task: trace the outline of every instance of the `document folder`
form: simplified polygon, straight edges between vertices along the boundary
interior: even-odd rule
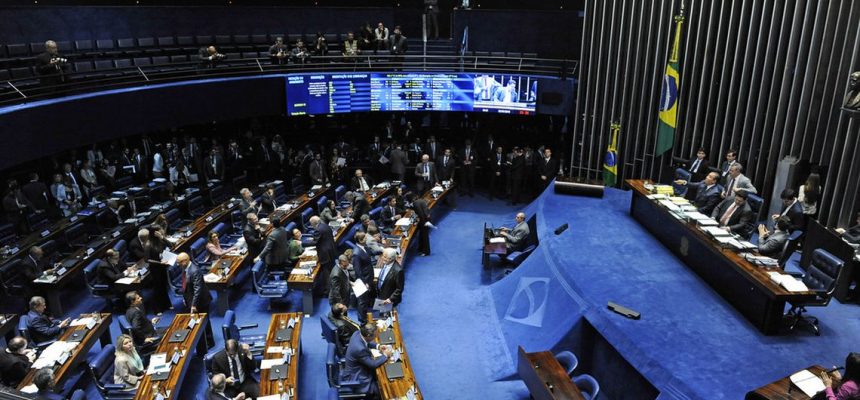
[[[281,342],[290,341],[292,336],[292,332],[293,332],[292,328],[286,328],[284,329],[280,329],[276,332],[275,339],[276,342]]]
[[[186,338],[190,331],[191,330],[185,329],[180,329],[182,330],[178,330],[171,335],[169,339],[169,343],[174,343],[183,342]]]
[[[385,364],[385,368],[386,374],[389,380],[399,379],[404,377],[404,374],[401,361],[394,363],[389,363]]]
[[[394,344],[395,342],[394,334],[393,330],[389,329],[389,330],[384,331],[379,334],[379,344],[385,345]]]

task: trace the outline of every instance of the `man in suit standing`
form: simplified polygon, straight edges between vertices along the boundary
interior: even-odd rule
[[[742,174],[743,166],[739,163],[735,162],[729,169],[729,173],[727,179],[727,184],[721,196],[724,199],[731,199],[738,193],[742,191],[749,193],[756,194],[757,190],[752,184],[749,178]]]
[[[276,197],[275,192],[275,185],[271,183],[267,185],[266,190],[261,197],[261,204],[260,211],[267,215],[273,213],[278,206]]]
[[[280,218],[273,218],[271,222],[273,229],[266,238],[266,242],[264,247],[254,259],[254,263],[264,260],[270,271],[277,271],[286,272],[287,269],[292,267],[289,263],[288,255],[289,245],[289,234],[282,228],[282,222]]]
[[[310,217],[310,223],[315,231],[316,246],[318,259],[321,267],[321,273],[322,291],[327,294],[330,273],[333,267],[335,259],[337,258],[337,251],[332,229],[327,225],[322,223],[321,219],[317,216]]]
[[[32,349],[27,349],[28,341],[19,335],[8,341],[7,347],[0,351],[0,383],[10,387],[16,387],[28,373],[32,364],[36,358],[36,351]]]
[[[541,190],[546,188],[554,177],[558,174],[559,164],[559,159],[552,157],[552,152],[550,147],[544,148],[544,153],[538,165],[538,173],[540,178]]]
[[[792,232],[796,230],[804,230],[806,226],[802,206],[798,200],[795,190],[788,188],[782,191],[780,197],[783,204],[783,210],[778,214],[774,214],[770,217],[775,221],[782,217],[786,217],[789,221],[788,232]]]
[[[357,308],[359,319],[362,323],[367,322],[367,313],[373,305],[373,291],[374,271],[369,251],[366,247],[366,236],[365,232],[356,232],[354,239],[355,246],[352,258],[352,264],[356,279],[360,279],[368,288],[368,292],[357,298]]]
[[[392,178],[397,181],[403,182],[405,175],[406,165],[409,161],[408,154],[402,149],[402,145],[396,144],[391,152],[389,159],[390,159],[391,167]]]
[[[526,217],[523,212],[518,212],[515,218],[516,222],[515,227],[511,230],[505,227],[500,228],[500,236],[504,237],[506,241],[506,246],[508,253],[521,250],[524,248],[530,234],[530,229],[528,225],[525,221]]]
[[[430,159],[429,154],[424,154],[421,159],[421,163],[417,164],[414,173],[417,179],[416,184],[416,188],[417,192],[422,194],[439,182],[435,165]]]
[[[401,302],[405,283],[405,275],[402,266],[396,261],[397,253],[395,249],[391,248],[386,248],[383,252],[378,262],[381,267],[376,289],[376,298],[382,300],[386,304],[390,304],[395,307]]]
[[[204,277],[207,271],[199,266],[191,260],[188,254],[183,252],[177,255],[176,264],[184,270],[182,284],[183,296],[185,303],[189,308],[189,313],[193,314],[198,313],[208,313],[212,299],[211,295],[205,283]],[[214,344],[214,337],[210,321],[200,322],[206,325],[206,347],[211,348]]]
[[[250,213],[254,213],[256,214],[259,210],[257,203],[253,196],[252,192],[248,188],[244,188],[240,190],[241,199],[239,207],[241,215],[245,216]]]
[[[315,153],[314,160],[310,163],[309,170],[309,175],[311,179],[313,185],[322,185],[327,184],[328,180],[325,167],[322,162],[320,153]]]
[[[733,165],[737,164],[737,150],[731,149],[727,151],[725,157],[725,161],[721,165],[721,177],[725,183],[727,183],[730,169]]]
[[[43,182],[39,181],[39,177],[37,173],[31,173],[29,176],[29,182],[22,186],[22,192],[36,212],[48,212],[50,216],[56,216],[58,215],[54,207],[51,207],[51,202],[47,187]]]
[[[469,197],[474,197],[475,165],[478,159],[476,155],[475,151],[472,147],[471,141],[467,139],[464,144],[464,148],[459,152],[458,156],[461,161],[459,185],[459,190],[461,195],[468,193]]]
[[[430,247],[429,233],[432,226],[430,209],[427,202],[423,197],[419,197],[414,194],[411,195],[412,204],[418,220],[418,237],[419,241],[418,248],[419,256],[427,256],[431,254]]]
[[[709,162],[706,158],[706,153],[704,148],[699,148],[697,152],[697,157],[688,163],[688,170],[692,175],[693,180],[700,181],[708,172],[709,166]]]
[[[419,160],[424,153],[423,148],[420,141],[420,138],[416,136],[413,143],[409,145],[408,150],[408,154],[410,159]]]
[[[263,231],[258,222],[258,216],[254,213],[248,213],[246,216],[246,221],[243,225],[243,236],[247,245],[249,255],[256,258],[259,253],[262,249],[264,245]]]
[[[699,212],[708,215],[712,213],[714,208],[721,201],[720,192],[720,187],[716,184],[720,174],[712,171],[706,175],[704,180],[699,182],[690,182],[683,180],[676,180],[675,184],[684,185],[688,187],[694,187],[696,190],[696,195],[693,204],[697,207]]]
[[[29,319],[28,329],[31,337],[34,342],[39,343],[49,341],[57,338],[63,329],[69,325],[71,319],[67,318],[61,321],[57,321],[49,317],[45,314],[46,306],[45,298],[38,296],[33,296],[29,302],[29,311],[27,315]]]
[[[332,269],[329,280],[329,292],[328,299],[333,308],[336,303],[350,304],[351,294],[352,294],[351,281],[349,276],[350,260],[344,253],[338,257],[337,267]]]
[[[204,161],[205,169],[205,177],[208,182],[214,179],[221,181],[224,181],[225,171],[225,166],[224,161],[221,155],[214,147]]]
[[[236,396],[241,393],[245,394],[246,398],[255,399],[259,394],[259,382],[256,381],[253,375],[255,368],[254,361],[248,344],[240,344],[234,339],[227,339],[225,342],[225,348],[214,355],[212,361],[212,372],[215,374],[224,374],[227,383],[224,393],[230,396]]]
[[[239,393],[238,395],[231,397],[226,394],[227,386],[227,377],[223,374],[214,374],[210,380],[210,385],[206,392],[206,400],[245,400],[246,398],[245,393]]]
[[[29,202],[21,191],[16,180],[10,180],[8,183],[8,191],[6,195],[3,199],[3,207],[5,212],[6,220],[10,223],[15,226],[17,232],[22,235],[28,231],[28,224],[25,216],[29,208]]]
[[[125,294],[125,300],[128,307],[125,314],[126,319],[131,326],[131,335],[136,346],[141,347],[141,353],[148,354],[155,350],[165,329],[157,329],[155,326],[161,318],[158,317],[148,318],[145,310],[143,298],[137,291],[131,291]]]
[[[399,25],[394,28],[393,34],[389,36],[388,48],[391,55],[397,56],[401,56],[406,53],[407,49],[407,38],[402,33],[400,26]]]
[[[714,210],[711,216],[719,222],[719,226],[724,227],[731,232],[736,233],[741,236],[747,238],[751,232],[754,216],[752,211],[746,200],[748,195],[746,191],[737,191],[735,196],[723,200]]]
[[[342,379],[352,381],[358,381],[361,386],[357,388],[357,392],[367,394],[372,398],[378,394],[379,390],[375,380],[375,370],[385,364],[393,353],[390,347],[383,345],[378,345],[374,342],[377,332],[377,326],[372,323],[367,323],[362,325],[360,330],[354,333],[350,340],[346,351],[344,368],[340,371]],[[378,348],[383,354],[377,357],[373,357],[370,348]]]
[[[428,139],[427,143],[425,147],[425,152],[429,155],[431,160],[437,160],[441,154],[441,150],[442,150],[436,140],[435,136],[431,135]]]
[[[354,177],[351,180],[351,184],[350,186],[353,191],[357,191],[364,192],[368,191],[373,187],[373,183],[370,177],[364,175],[362,169],[356,169]]]
[[[503,171],[507,163],[502,146],[498,146],[495,152],[490,155],[487,159],[487,163],[489,174],[489,190],[488,197],[491,201],[496,193],[497,188],[503,193],[505,188]]]
[[[45,52],[41,53],[35,58],[36,64],[36,70],[40,78],[40,82],[41,86],[50,87],[52,91],[58,90],[56,86],[65,82],[65,72],[68,68],[68,63],[66,59],[59,54],[57,44],[52,40],[45,41]]]
[[[446,148],[441,156],[438,157],[436,164],[439,168],[438,169],[438,179],[441,181],[453,181],[456,164],[453,154],[450,148]]]
[[[768,231],[767,227],[763,224],[758,225],[759,240],[758,247],[758,251],[761,255],[773,258],[780,258],[784,249],[785,245],[789,237],[790,220],[786,217],[778,217],[775,222],[775,228],[773,232]]]

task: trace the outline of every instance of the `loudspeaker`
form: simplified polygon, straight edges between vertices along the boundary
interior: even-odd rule
[[[538,88],[536,110],[537,114],[544,114],[564,116],[570,115],[573,111],[573,106],[575,94],[575,84],[574,80],[543,79],[538,79]]]
[[[604,187],[603,185],[580,182],[560,180],[556,179],[554,186],[554,192],[558,194],[577,195],[595,197],[603,197],[604,191]]]
[[[554,232],[556,234],[554,235],[559,235],[568,229],[568,223],[566,223],[556,228]]]

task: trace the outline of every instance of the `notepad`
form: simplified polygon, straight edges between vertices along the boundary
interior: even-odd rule
[[[489,239],[489,243],[505,243],[505,238],[503,237],[496,237]]]
[[[261,360],[260,370],[261,369],[270,369],[274,366],[281,365],[283,365],[283,361],[280,357],[276,359],[265,359]]]
[[[368,288],[366,284],[359,278],[360,279],[356,279],[356,281],[351,284],[354,293],[357,298],[362,296],[362,295],[368,291]],[[375,268],[375,275],[377,275],[376,270]]]
[[[812,397],[819,392],[825,390],[825,386],[821,379],[808,370],[803,370],[790,376],[790,380],[808,396]]]

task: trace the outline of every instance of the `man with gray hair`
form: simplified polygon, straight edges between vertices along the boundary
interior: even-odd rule
[[[145,248],[146,244],[149,240],[150,233],[148,229],[144,228],[139,230],[137,235],[128,245],[128,249],[132,256],[134,261],[141,260],[145,255]]]
[[[396,307],[401,301],[405,283],[405,275],[401,266],[397,261],[397,251],[392,248],[386,248],[379,259],[378,264],[381,268],[377,282],[376,289],[376,298],[381,299],[386,304],[390,304]]]
[[[53,319],[45,314],[46,308],[46,302],[44,298],[40,296],[33,296],[29,302],[29,307],[30,311],[27,314],[29,321],[27,326],[33,341],[39,343],[51,340],[56,339],[64,328],[68,326],[70,322],[69,317],[59,322]]]
[[[0,382],[10,387],[16,387],[26,375],[28,373],[33,362],[36,358],[36,354],[35,350],[27,348],[28,343],[26,339],[20,336],[17,336],[8,341],[7,347],[0,351]]]
[[[45,400],[61,400],[64,398],[54,392],[55,380],[53,369],[49,367],[38,369],[34,375],[33,382],[38,390],[36,399]]]
[[[727,178],[727,183],[725,191],[720,195],[724,199],[733,199],[736,194],[740,191],[744,191],[748,193],[756,194],[757,190],[752,184],[750,179],[743,174],[743,167],[741,163],[736,162],[729,167],[729,172]]]
[[[206,400],[244,400],[246,397],[244,393],[240,393],[234,397],[229,397],[225,392],[227,385],[227,379],[225,375],[220,373],[213,375],[210,381],[210,386],[206,394]]]
[[[506,246],[509,253],[513,251],[518,251],[525,247],[526,242],[530,233],[530,229],[528,225],[525,221],[526,216],[522,211],[516,214],[516,225],[512,230],[503,226],[501,229],[500,236],[504,237],[506,241]]]
[[[331,305],[340,303],[349,305],[352,291],[349,273],[349,269],[351,268],[350,259],[347,255],[349,251],[348,252],[339,256],[338,259],[337,268],[333,268],[330,275],[329,290],[329,294],[328,298]]]
[[[45,51],[36,57],[36,70],[40,78],[40,82],[41,86],[49,88],[49,91],[56,91],[61,84],[65,81],[64,73],[68,66],[67,60],[59,54],[57,43],[52,40],[45,41]]]

